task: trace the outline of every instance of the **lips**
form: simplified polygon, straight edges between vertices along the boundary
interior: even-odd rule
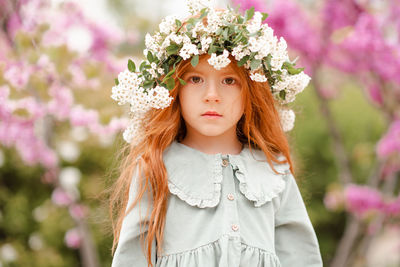
[[[202,116],[212,116],[221,117],[222,115],[214,111],[208,111],[204,113],[203,112]]]

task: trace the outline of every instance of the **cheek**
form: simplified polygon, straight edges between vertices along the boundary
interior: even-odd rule
[[[244,110],[244,100],[241,94],[240,90],[234,93],[236,94],[231,94],[230,96],[229,107],[230,105],[231,114],[233,114],[236,116],[234,117],[239,116],[239,117],[243,114]]]
[[[187,114],[191,114],[190,113],[191,106],[193,109],[193,100],[189,91],[187,90],[181,90],[179,93],[179,101],[181,109],[182,116],[185,117],[186,117]]]

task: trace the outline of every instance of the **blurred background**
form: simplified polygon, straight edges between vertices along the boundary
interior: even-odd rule
[[[144,35],[157,29],[161,18],[171,14],[188,14],[184,0],[145,1],[131,0],[88,0],[82,1],[40,0],[0,1],[0,266],[111,266],[112,233],[106,203],[101,195],[117,178],[117,154],[124,143],[121,132],[127,124],[127,111],[110,98],[114,78],[125,69],[128,58],[138,63],[143,59]],[[266,21],[277,36],[283,36],[288,44],[291,59],[300,56],[295,67],[303,67],[312,78],[309,85],[290,106],[296,113],[295,128],[288,133],[299,186],[318,238],[325,266],[370,266],[389,267],[400,266],[400,205],[399,186],[400,154],[400,2],[396,0],[298,0],[272,1],[268,0],[236,1],[215,1],[215,5],[221,7],[240,5],[242,11],[251,7],[270,14]]]

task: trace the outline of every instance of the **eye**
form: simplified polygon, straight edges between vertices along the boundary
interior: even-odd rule
[[[193,83],[196,84],[201,82],[202,80],[203,79],[198,76],[192,76],[188,79]]]
[[[232,85],[236,83],[236,80],[234,78],[230,77],[226,78],[223,80],[223,83],[228,85]]]

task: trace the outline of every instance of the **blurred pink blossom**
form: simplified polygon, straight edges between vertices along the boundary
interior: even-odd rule
[[[70,205],[73,201],[72,197],[66,192],[62,189],[58,187],[52,192],[52,194],[51,198],[53,203],[59,206],[66,206]]]
[[[85,206],[81,204],[74,204],[69,206],[69,212],[72,217],[76,219],[80,219],[86,217],[88,213],[88,208]]]
[[[44,173],[41,178],[41,181],[46,184],[50,184],[55,182],[57,178],[58,170],[58,168],[49,168],[51,169],[46,169]]]
[[[19,109],[24,109],[28,111],[29,112],[31,116],[30,118],[35,120],[44,117],[46,113],[46,110],[44,106],[43,106],[34,99],[34,97],[27,97],[18,100],[14,102],[13,108],[14,110]]]
[[[28,66],[26,62],[18,62],[16,63],[8,62],[4,72],[4,77],[11,85],[17,89],[24,89],[27,84],[32,73],[32,67]]]
[[[57,83],[54,83],[49,89],[49,95],[53,97],[47,104],[47,111],[54,116],[59,120],[62,120],[67,118],[74,103],[74,98],[72,93],[70,89]]]
[[[81,237],[78,229],[76,228],[72,228],[66,232],[64,239],[66,245],[70,248],[76,249],[80,247],[81,243]]]
[[[99,115],[97,110],[92,110],[84,109],[81,105],[77,105],[72,108],[72,109],[70,113],[70,117],[69,118],[72,126],[89,126],[95,124],[99,123],[98,122]]]
[[[381,139],[377,144],[376,148],[376,152],[379,157],[382,158],[390,156],[392,154],[399,154],[400,152],[400,120],[396,120],[394,121],[393,121],[389,128],[387,132]]]
[[[382,90],[379,85],[375,83],[369,86],[368,87],[368,92],[369,96],[373,103],[374,103],[379,106],[380,106],[383,104],[383,100],[381,90]]]
[[[326,0],[323,7],[322,12],[322,17],[324,24],[330,29],[325,29],[331,32],[335,30],[349,25],[353,25],[356,21],[361,12],[363,12],[362,8],[356,1],[352,0],[343,0],[339,1],[333,0]]]
[[[323,86],[319,88],[319,91],[321,95],[324,99],[330,100],[335,99],[338,95],[338,89],[331,86],[327,84],[326,86]]]
[[[399,216],[400,214],[400,196],[395,199],[385,204],[384,211],[388,216]]]
[[[121,118],[113,117],[109,123],[105,128],[105,130],[104,134],[111,134],[119,131],[126,128],[127,127],[129,123],[129,119],[127,118]]]
[[[7,147],[15,146],[23,161],[29,165],[40,163],[47,168],[52,168],[58,163],[58,159],[54,151],[47,147],[47,146],[42,139],[38,139],[34,131],[34,121],[29,119],[30,120],[7,116],[8,112],[0,112],[0,142]]]
[[[252,7],[254,7],[256,11],[265,12],[269,13],[266,10],[266,5],[265,1],[261,0],[243,1],[245,0],[233,0],[233,3],[237,5],[240,5],[240,9],[242,10],[246,10]]]
[[[379,192],[367,186],[355,185],[356,184],[351,184],[346,186],[345,190],[344,190],[346,202],[346,208],[351,212],[358,216],[363,216],[368,212],[373,210],[378,211],[383,208],[384,204],[381,196]]]
[[[344,206],[345,201],[343,191],[338,189],[332,189],[327,192],[323,200],[325,207],[329,210],[335,211],[340,209],[340,208]]]

